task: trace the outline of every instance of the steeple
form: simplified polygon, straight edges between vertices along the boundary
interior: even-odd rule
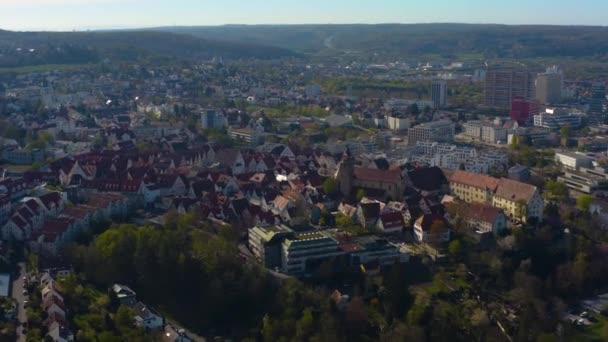
[[[345,196],[349,196],[352,190],[353,184],[354,174],[355,160],[350,151],[348,146],[343,154],[336,173],[336,178],[340,185],[340,189],[341,193]]]

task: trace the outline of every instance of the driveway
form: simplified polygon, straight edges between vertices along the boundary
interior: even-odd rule
[[[23,307],[24,301],[28,297],[23,295],[24,283],[23,278],[26,274],[25,263],[19,263],[18,266],[19,271],[17,277],[13,280],[12,287],[12,297],[16,300],[17,304],[17,314],[18,322],[27,322],[26,309]],[[26,339],[24,335],[22,335],[22,329],[21,325],[17,325],[17,342],[26,342]]]

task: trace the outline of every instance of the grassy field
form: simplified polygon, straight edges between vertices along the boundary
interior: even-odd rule
[[[566,335],[566,340],[572,341],[589,342],[596,342],[607,341],[608,335],[608,319],[601,315],[593,315],[597,322],[588,327],[573,327],[571,333]]]
[[[19,165],[5,164],[1,164],[0,167],[1,169],[5,169],[9,171],[18,172],[22,172],[29,171],[32,167],[32,165]]]
[[[89,68],[95,66],[95,64],[47,64],[43,65],[39,65],[19,67],[4,68],[0,68],[0,74],[14,73],[18,74],[25,73],[39,72],[54,71],[68,71],[80,69]]]

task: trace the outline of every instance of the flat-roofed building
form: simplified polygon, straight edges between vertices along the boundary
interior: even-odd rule
[[[284,225],[275,225],[273,226],[261,227],[257,226],[249,229],[248,234],[248,244],[252,252],[255,256],[265,267],[270,268],[281,267],[281,245],[284,240],[294,235],[294,232],[288,227]]]
[[[590,168],[593,166],[593,159],[583,154],[570,152],[557,152],[554,158],[556,163],[557,163],[571,169],[577,169],[581,167]]]
[[[580,127],[582,123],[582,114],[572,113],[558,109],[550,108],[538,114],[534,115],[534,126],[547,128],[550,129],[559,129],[568,126],[574,128]]]
[[[344,254],[344,252],[338,248],[338,242],[327,233],[315,231],[307,232],[297,233],[291,238],[284,240],[282,244],[282,271],[288,274],[300,275],[305,274],[308,269],[313,268],[309,263],[317,261],[319,264],[323,259]]]
[[[538,74],[536,81],[536,99],[544,104],[553,104],[561,102],[562,98],[563,79],[563,75],[561,71],[556,65],[547,69],[547,72]]]
[[[416,143],[420,141],[443,142],[451,142],[454,140],[455,128],[454,122],[442,120],[444,121],[437,121],[425,123],[415,126],[408,131],[408,144],[411,146],[416,145]]]
[[[597,190],[604,190],[608,189],[608,174],[604,168],[595,168],[579,167],[578,170],[572,169],[566,170],[563,175],[559,176],[558,180],[566,184],[567,187],[573,190],[584,193],[590,194]]]
[[[486,76],[484,96],[484,101],[485,105],[493,107],[509,108],[513,100],[517,98],[525,100],[531,100],[535,98],[535,76],[529,71],[522,69],[492,68],[487,71]]]

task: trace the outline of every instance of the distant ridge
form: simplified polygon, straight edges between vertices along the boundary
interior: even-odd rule
[[[149,30],[139,31],[98,31],[76,32],[17,32],[0,30],[0,67],[11,67],[29,65],[50,64],[94,63],[99,61],[102,57],[117,60],[135,60],[157,56],[197,59],[209,59],[220,56],[229,59],[253,58],[266,59],[299,56],[295,52],[277,47],[265,46],[244,42],[231,42],[200,38],[189,35]],[[34,52],[28,53],[31,48]]]
[[[163,31],[186,34],[206,39],[218,39],[234,42],[245,42],[280,47],[306,53],[317,53],[329,51],[365,54],[378,53],[385,56],[398,57],[437,54],[441,55],[460,54],[478,54],[486,58],[511,58],[589,56],[608,53],[608,27],[596,26],[514,25],[488,24],[465,24],[437,23],[435,24],[384,24],[302,25],[241,25],[174,27],[159,27],[153,29]]]

